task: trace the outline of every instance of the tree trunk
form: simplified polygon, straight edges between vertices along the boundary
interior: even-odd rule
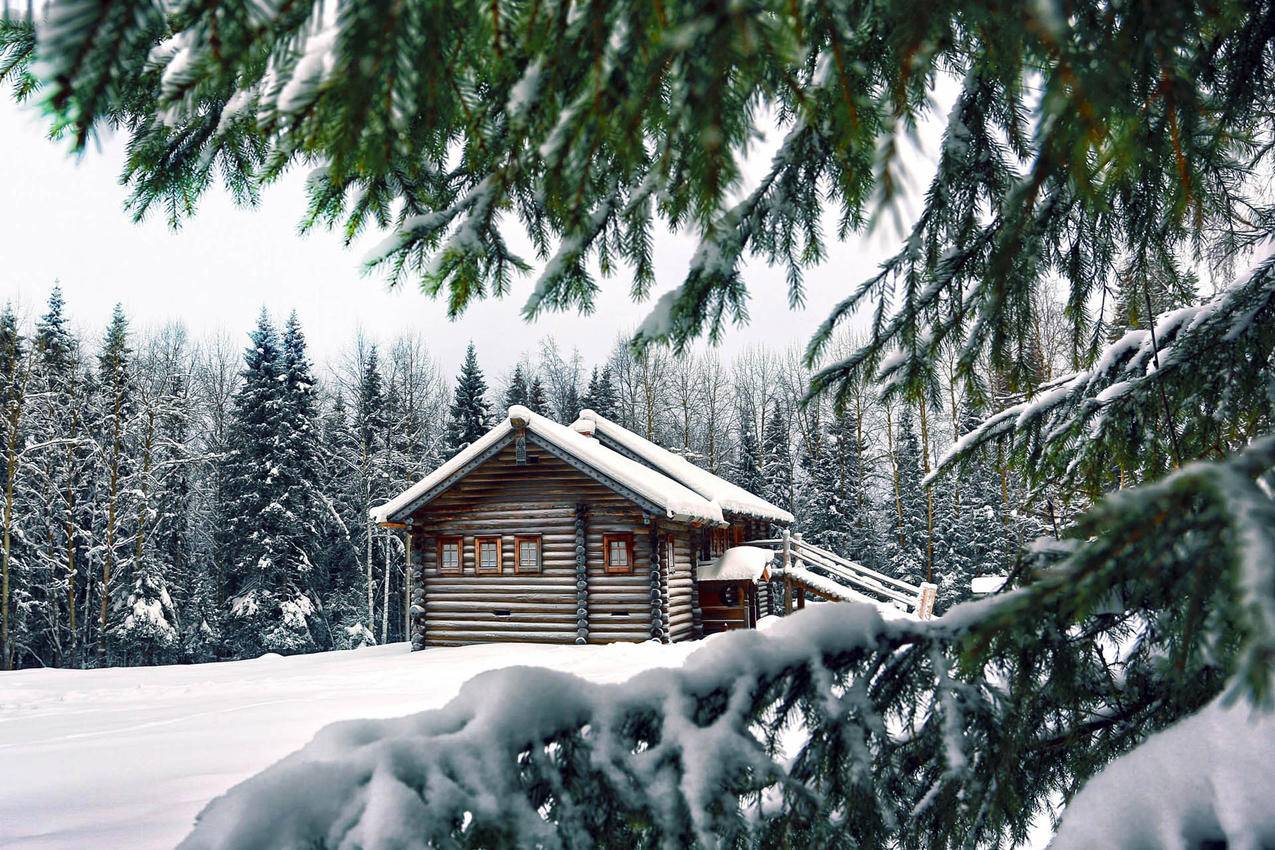
[[[367,609],[368,616],[367,623],[368,632],[373,635],[375,627],[373,561],[372,523],[369,516],[371,497],[371,452],[368,446],[364,445],[362,449],[363,455],[365,497],[363,505],[363,520],[365,527],[365,554]]]
[[[0,661],[5,670],[13,670],[13,654],[10,636],[10,596],[11,534],[13,519],[13,494],[17,475],[19,446],[19,431],[21,412],[21,402],[17,401],[14,410],[9,413],[7,425],[5,501],[3,514],[2,555],[0,559],[0,623]]]
[[[411,620],[411,611],[413,591],[413,566],[412,562],[413,544],[413,536],[410,521],[405,536],[404,592],[403,617],[403,635],[406,640],[412,641]]]
[[[65,513],[64,526],[66,566],[67,570],[67,588],[68,620],[70,639],[68,654],[83,666],[78,656],[79,641],[77,631],[76,609],[77,571],[75,543],[75,497],[73,469],[74,465],[74,442],[67,447],[67,479],[65,495]]]
[[[933,582],[934,542],[933,513],[933,486],[926,486],[927,523],[926,566],[927,582]],[[926,403],[923,398],[918,404],[921,430],[921,442],[923,469],[924,475],[930,474],[928,424]]]
[[[149,480],[152,463],[155,429],[155,411],[149,410],[147,416],[147,430],[143,448],[142,466],[139,493],[139,499],[136,536],[134,554],[134,565],[140,564],[143,556],[146,539],[146,515]]]
[[[901,495],[898,462],[895,451],[893,435],[892,412],[887,406],[886,411],[886,429],[888,454],[890,458],[895,507],[899,523],[898,543],[901,548],[905,543],[902,533],[903,513],[901,501]]]
[[[14,491],[18,472],[18,465],[22,447],[20,436],[21,423],[25,400],[25,376],[23,366],[19,363],[15,373],[14,395],[5,410],[6,434],[6,473],[2,544],[3,550],[0,556],[0,669],[13,670],[14,656],[11,638],[11,557]]]

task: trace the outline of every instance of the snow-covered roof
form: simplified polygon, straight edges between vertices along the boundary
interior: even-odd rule
[[[630,453],[704,497],[714,502],[725,512],[742,514],[789,525],[796,520],[791,513],[742,488],[699,467],[682,457],[626,429],[591,410],[587,409],[580,412],[580,419],[593,421],[597,434],[615,443]]]
[[[976,576],[971,579],[971,592],[976,595],[985,595],[994,593],[1002,589],[1008,577],[1005,575],[985,575],[981,576]]]
[[[717,581],[746,580],[757,582],[767,576],[766,566],[774,559],[775,554],[772,550],[750,546],[736,546],[728,549],[720,556],[708,564],[698,567],[698,576],[701,581]]]
[[[503,420],[480,438],[454,456],[423,479],[387,503],[372,510],[370,514],[373,522],[386,522],[412,506],[417,500],[513,432],[515,420],[526,423],[528,433],[553,446],[664,510],[668,518],[719,524],[724,522],[722,511],[716,503],[666,475],[605,446],[598,441],[535,413],[520,405],[513,405]]]
[[[875,607],[886,619],[915,619],[914,615],[891,603],[880,600],[858,592],[847,586],[828,577],[799,566],[791,566],[782,572],[790,578],[831,601],[856,602],[866,603]]]

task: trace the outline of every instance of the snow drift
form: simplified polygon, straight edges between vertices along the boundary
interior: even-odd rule
[[[597,684],[547,670],[516,668],[476,676],[445,708],[401,719],[339,723],[323,730],[310,745],[218,798],[203,811],[181,850],[246,850],[264,847],[407,848],[456,845],[458,834],[497,846],[588,847],[612,804],[630,816],[638,810],[671,841],[712,843],[739,814],[721,810],[723,788],[744,773],[767,785],[782,781],[786,770],[767,745],[767,733],[750,727],[756,684],[798,666],[821,668],[820,658],[854,645],[873,646],[887,636],[898,637],[918,625],[907,621],[887,622],[869,605],[827,605],[786,618],[765,632],[735,632],[709,641],[680,668],[647,671],[622,684]],[[552,762],[562,782],[549,789],[534,780],[535,768]],[[574,796],[591,781],[606,786],[606,795]]]

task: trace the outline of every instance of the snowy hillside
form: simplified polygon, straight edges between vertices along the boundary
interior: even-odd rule
[[[406,644],[293,657],[267,656],[252,660],[187,666],[79,671],[50,669],[0,673],[0,848],[124,847],[171,848],[190,830],[194,816],[210,799],[304,745],[322,726],[344,719],[394,716],[441,706],[456,695],[462,683],[481,671],[514,665],[536,665],[573,673],[594,681],[619,681],[650,667],[677,666],[703,642],[670,645],[555,646],[493,645],[410,653]]]

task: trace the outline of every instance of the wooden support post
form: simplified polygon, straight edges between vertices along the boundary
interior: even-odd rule
[[[404,536],[404,584],[403,635],[408,641],[412,641],[412,612],[411,614],[413,591],[413,529],[410,519],[405,525]]]
[[[792,614],[793,591],[791,579],[785,576],[783,582],[784,589],[783,594],[783,611],[784,615]]]
[[[805,606],[805,588],[801,586],[796,587],[797,605],[797,610],[803,610]]]
[[[937,585],[929,582],[925,582],[920,585],[916,606],[916,615],[918,619],[927,620],[932,618],[937,594]]]

